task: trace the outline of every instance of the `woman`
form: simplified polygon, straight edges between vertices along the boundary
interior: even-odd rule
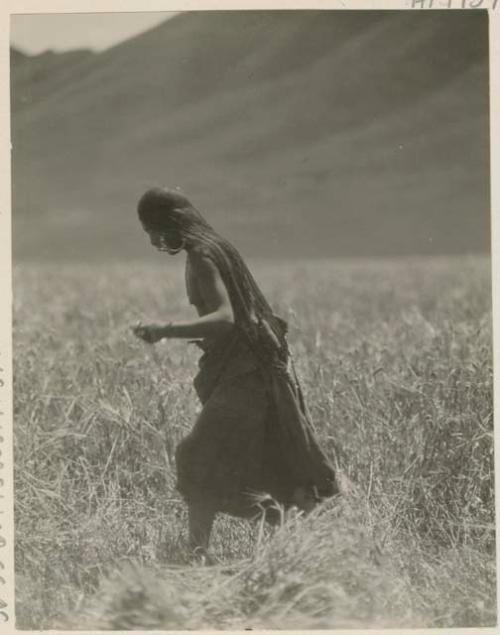
[[[155,188],[146,192],[139,201],[138,212],[141,223],[155,248],[173,255],[183,250],[187,253],[186,268],[187,296],[198,312],[198,319],[164,325],[153,324],[136,327],[135,335],[152,344],[164,338],[182,338],[195,339],[204,352],[194,384],[203,408],[192,431],[179,445],[176,455],[178,488],[189,506],[190,545],[194,550],[207,548],[215,513],[222,512],[241,517],[253,517],[273,499],[287,508],[294,505],[307,512],[317,501],[337,493],[334,470],[317,444],[291,360],[286,339],[287,324],[274,314],[239,254],[230,243],[217,234],[187,199],[177,191]],[[272,521],[273,504],[267,506],[266,516]]]

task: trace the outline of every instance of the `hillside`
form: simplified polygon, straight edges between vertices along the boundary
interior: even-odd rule
[[[46,51],[36,56],[28,56],[15,49],[11,49],[11,64],[14,71],[12,75],[11,87],[13,100],[12,107],[14,114],[25,109],[29,109],[34,104],[39,104],[61,89],[70,81],[79,70],[80,63],[92,56],[92,52],[88,50],[76,50],[63,53],[56,53],[52,51]]]
[[[482,12],[288,12],[213,12],[184,13],[118,46],[98,54],[82,50],[63,54],[46,53],[29,59],[12,56],[14,247],[18,257],[137,256],[149,251],[136,221],[135,202],[146,187],[160,183],[181,186],[221,231],[229,236],[248,255],[363,255],[484,251],[489,248],[488,115],[487,14]]]

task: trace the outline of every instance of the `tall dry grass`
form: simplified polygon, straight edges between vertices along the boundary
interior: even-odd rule
[[[346,495],[325,504],[307,518],[288,516],[277,531],[223,516],[217,520],[212,549],[220,564],[204,568],[187,563],[185,508],[175,489],[174,448],[195,420],[197,407],[190,381],[195,371],[197,351],[182,342],[169,342],[152,349],[132,338],[128,327],[138,319],[175,319],[189,314],[180,268],[167,259],[157,266],[126,264],[107,268],[18,265],[14,280],[17,621],[25,629],[64,627],[136,628],[247,627],[454,626],[492,625],[496,620],[495,590],[491,304],[489,262],[483,258],[454,259],[255,264],[256,275],[276,309],[290,321],[290,341],[319,438],[328,452],[337,456]]]

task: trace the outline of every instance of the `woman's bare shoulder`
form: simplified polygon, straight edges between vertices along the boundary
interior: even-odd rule
[[[213,260],[207,247],[203,245],[197,245],[190,249],[188,254],[188,258],[193,265],[201,265],[211,263],[213,263]]]
[[[189,250],[188,258],[190,266],[194,274],[202,275],[208,273],[217,271],[217,268],[207,248],[203,246],[197,246]]]

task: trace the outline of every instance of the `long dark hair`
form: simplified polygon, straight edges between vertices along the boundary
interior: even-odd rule
[[[173,234],[186,243],[197,247],[202,254],[212,260],[217,267],[228,292],[234,313],[236,325],[243,331],[252,347],[260,357],[275,362],[286,362],[288,358],[288,348],[286,340],[287,325],[285,321],[275,315],[239,253],[231,243],[218,234],[186,197],[178,191],[164,188],[154,188],[147,191],[141,198],[138,204],[138,214],[144,229]]]

